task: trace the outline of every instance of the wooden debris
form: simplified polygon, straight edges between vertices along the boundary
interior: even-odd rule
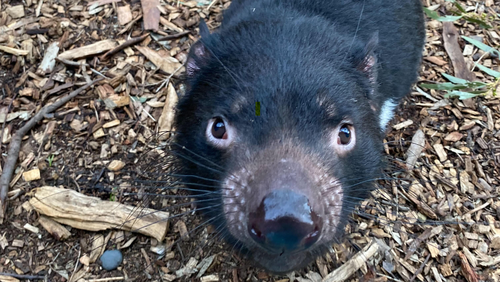
[[[45,53],[45,55],[40,65],[37,70],[37,74],[42,75],[52,72],[55,66],[55,58],[56,58],[59,51],[59,42],[52,42],[54,43],[50,44]]]
[[[413,124],[413,121],[412,120],[408,120],[406,121],[405,121],[395,125],[393,125],[393,128],[396,130],[400,130],[409,126]]]
[[[176,32],[181,33],[185,31],[181,28],[180,28],[173,23],[162,17],[160,17],[160,23],[164,25],[166,28]]]
[[[24,7],[23,5],[18,5],[5,9],[6,13],[10,15],[9,16],[15,19],[17,18],[21,18],[25,16]]]
[[[20,56],[24,56],[28,54],[30,52],[26,50],[22,50],[9,47],[0,45],[0,51],[2,51],[13,55]]]
[[[323,278],[322,282],[328,282],[345,281],[368,261],[372,256],[378,252],[379,246],[374,239],[369,244],[365,246],[362,250],[355,255],[348,261],[338,268]]]
[[[125,6],[117,7],[118,20],[120,24],[121,25],[125,25],[131,21],[132,21],[133,17],[130,9],[130,5],[123,5]]]
[[[141,4],[144,16],[144,29],[147,30],[151,30],[156,31],[159,29],[160,13],[160,4],[158,0],[141,0]]]
[[[91,44],[81,47],[69,50],[64,52],[60,54],[57,58],[60,59],[72,60],[99,54],[112,49],[118,46],[117,42],[111,39],[107,39]]]
[[[183,69],[182,64],[178,62],[175,58],[169,57],[165,57],[160,55],[155,51],[154,51],[147,47],[137,46],[134,47],[137,49],[150,60],[159,68],[165,72],[169,74],[172,74],[182,67],[181,71],[182,73]]]
[[[435,258],[439,255],[439,250],[437,246],[433,243],[427,243],[427,248],[429,251],[432,257]]]
[[[3,282],[18,282],[21,280],[18,280],[18,279],[11,276],[1,275],[0,276],[0,281]]]
[[[149,209],[142,209],[138,210],[134,207],[128,206],[115,202],[103,201],[97,198],[83,195],[73,190],[54,187],[44,186],[35,189],[32,193],[31,204],[37,212],[47,216],[60,223],[84,230],[97,231],[115,228],[128,231],[136,232],[150,236],[160,241],[162,241],[167,231],[169,212],[156,211]]]
[[[433,147],[435,150],[438,156],[440,161],[442,162],[446,161],[447,157],[447,154],[442,144],[434,144]]]
[[[145,34],[139,37],[133,38],[132,38],[126,41],[115,48],[110,50],[103,55],[102,54],[101,59],[105,60],[105,59],[114,54],[128,47],[136,44],[142,41],[147,38],[148,38],[149,34]]]
[[[105,250],[106,245],[105,242],[104,236],[101,234],[95,234],[92,239],[91,242],[92,242],[92,246],[89,261],[91,263],[96,262],[98,258],[102,255]]]
[[[409,169],[413,169],[415,163],[420,156],[420,155],[425,147],[425,135],[423,131],[419,129],[415,134],[412,139],[411,145],[408,149],[407,154],[406,164],[408,168]]]
[[[187,229],[186,225],[183,221],[179,221],[175,224],[175,228],[180,235],[183,240],[189,240],[189,233]]]
[[[457,131],[456,131],[449,133],[445,138],[444,140],[454,142],[456,142],[462,139],[463,138],[463,134]]]
[[[145,260],[146,269],[145,270],[148,274],[152,274],[154,273],[154,269],[153,269],[151,261],[149,257],[144,249],[145,248],[141,248],[141,252]]]
[[[118,160],[114,160],[108,165],[108,169],[112,171],[118,171],[122,169],[125,165],[126,164],[122,161]]]
[[[165,102],[162,113],[158,121],[159,128],[159,132],[161,140],[164,140],[170,136],[170,134],[165,134],[171,132],[175,115],[174,109],[178,101],[178,97],[174,87],[171,83],[169,83],[167,89],[166,101]]]
[[[97,87],[97,93],[98,91],[100,97],[104,102],[107,108],[112,109],[116,109],[114,108],[126,106],[130,104],[130,98],[127,94],[123,95],[116,94],[113,88],[108,84],[104,84]]]
[[[39,234],[39,228],[38,228],[34,226],[29,224],[25,224],[24,227],[24,229],[29,230],[31,232],[36,233],[34,234]]]
[[[99,6],[112,3],[120,2],[120,0],[98,0],[94,1],[91,1],[86,4],[89,6]]]
[[[5,249],[8,245],[9,247],[9,243],[5,236],[6,234],[7,233],[2,233],[4,234],[0,236],[0,247],[2,250],[6,250]]]
[[[468,282],[478,282],[478,278],[477,275],[471,267],[465,255],[461,252],[459,252],[458,255],[459,255],[460,261],[462,268],[462,272]]]
[[[24,246],[24,242],[23,240],[15,239],[14,241],[13,239],[12,246],[15,247],[22,248]]]
[[[120,121],[116,119],[115,120],[108,122],[104,124],[103,123],[103,128],[108,129],[106,128],[110,128],[116,126],[120,124]]]
[[[200,278],[200,281],[203,282],[215,282],[219,281],[219,278],[217,274],[212,274],[210,275],[204,276]]]
[[[40,170],[38,169],[32,169],[34,170],[27,171],[23,173],[23,179],[27,182],[33,181],[35,180],[39,180],[40,178]]]
[[[458,43],[458,31],[452,22],[443,22],[443,34],[444,46],[452,62],[455,76],[459,78],[465,79],[470,81],[474,81],[475,77],[473,73],[469,71],[469,69],[466,63],[461,49]]]
[[[42,215],[38,220],[41,226],[55,238],[58,240],[64,240],[70,237],[71,233],[63,226],[55,221],[47,217]]]
[[[213,263],[216,257],[216,255],[212,255],[208,257],[203,259],[197,266],[197,267],[199,270],[199,271],[196,277],[197,279],[203,276]]]
[[[122,95],[112,94],[103,100],[106,105],[106,107],[110,109],[114,109],[120,107],[126,106],[130,104],[130,97],[127,95]]]
[[[500,235],[497,235],[493,236],[493,237],[491,241],[490,247],[494,249],[500,249]]]
[[[424,57],[424,59],[437,65],[440,66],[446,65],[447,63],[446,61],[439,57],[433,56],[427,56],[429,57]]]
[[[93,135],[94,139],[98,139],[102,137],[106,136],[106,135],[103,129],[101,128],[97,129],[97,130],[93,132]]]
[[[158,38],[157,41],[166,41],[179,38],[192,33],[190,32],[192,31],[183,31],[185,32],[181,32],[174,34]]]
[[[81,263],[86,266],[89,266],[90,262],[90,257],[86,255],[83,256],[79,258],[81,259],[79,259],[80,263]]]

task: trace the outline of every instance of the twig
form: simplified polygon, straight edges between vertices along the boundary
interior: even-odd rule
[[[116,36],[118,36],[124,33],[132,27],[137,21],[143,17],[142,13],[141,15],[140,15],[135,19],[130,22],[119,32],[118,33]]]
[[[482,59],[489,54],[490,54],[490,51],[488,51],[483,54],[481,56],[475,63],[474,61],[474,64],[470,71],[473,72],[474,70]]]
[[[411,282],[415,280],[416,277],[421,273],[423,269],[427,264],[427,263],[430,258],[430,254],[428,254],[426,258],[419,268],[414,274],[409,281]]]
[[[366,263],[366,261],[379,251],[379,246],[374,239],[368,244],[359,252],[355,255],[348,261],[322,279],[323,282],[337,282],[346,280],[360,268]]]
[[[470,215],[476,212],[485,208],[489,205],[493,203],[493,201],[491,198],[489,201],[480,206],[475,208],[464,214],[464,216],[466,215]]]
[[[171,74],[165,79],[163,81],[159,87],[155,90],[157,92],[166,85],[167,85],[168,88],[168,83],[169,83],[171,78],[185,65],[183,64],[180,66]]]
[[[0,275],[5,276],[7,276],[17,278],[26,279],[30,280],[37,279],[42,280],[46,278],[43,276],[24,275],[10,273],[6,273],[0,272]]]
[[[79,248],[79,251],[75,265],[75,267],[73,273],[72,273],[70,278],[69,281],[71,282],[73,281],[73,277],[75,274],[77,270],[77,268],[79,264],[79,260],[81,253],[81,248]]]
[[[109,79],[109,78],[105,76],[105,75],[98,71],[92,68],[90,70],[95,74],[99,75],[100,76],[104,79]]]
[[[52,112],[63,105],[76,96],[97,82],[103,80],[100,78],[81,87],[62,98],[52,104],[45,106],[21,128],[15,133],[10,142],[7,159],[5,163],[2,176],[0,178],[0,223],[3,223],[3,219],[5,216],[7,208],[7,204],[6,200],[10,181],[15,169],[16,164],[19,154],[22,138],[39,122],[43,119],[45,115]]]
[[[191,33],[191,31],[186,31],[182,32],[178,32],[180,33],[165,36],[158,39],[156,40],[159,41],[163,41],[175,39],[186,35]]]
[[[149,33],[138,37],[132,38],[121,44],[115,48],[110,50],[101,56],[100,57],[101,60],[105,60],[108,57],[130,46],[142,41],[149,36]]]
[[[467,258],[464,253],[460,252],[458,252],[458,255],[460,259],[461,269],[462,267],[462,273],[468,282],[475,282],[479,281],[478,276],[470,265]]]
[[[125,277],[111,277],[107,278],[93,279],[87,280],[89,282],[99,282],[114,281],[125,280]]]
[[[213,0],[209,5],[207,8],[207,10],[211,10],[209,9],[219,0]]]
[[[56,57],[55,59],[60,62],[66,65],[73,66],[88,66],[90,65],[86,63],[82,63],[69,60],[65,59],[58,58]]]

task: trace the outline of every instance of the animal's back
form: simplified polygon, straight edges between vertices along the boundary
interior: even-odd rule
[[[379,92],[383,94],[380,101],[374,101],[381,106],[389,98],[395,106],[401,98],[408,94],[408,89],[416,80],[422,49],[425,39],[425,28],[420,0],[336,0],[332,1],[324,0],[234,0],[224,16],[223,28],[229,28],[242,22],[267,22],[271,25],[277,21],[288,21],[293,18],[312,17],[321,17],[331,22],[336,33],[341,33],[353,39],[368,42],[374,35],[378,33],[378,42],[376,49],[379,68],[377,80],[379,84]],[[329,26],[322,26],[318,20],[318,29],[332,28]]]

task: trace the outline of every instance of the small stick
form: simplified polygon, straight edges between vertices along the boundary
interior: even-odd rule
[[[163,41],[170,40],[182,37],[186,35],[191,33],[191,31],[185,31],[183,32],[178,32],[180,33],[165,36],[158,39],[156,40],[159,41]]]
[[[78,264],[79,264],[79,260],[81,253],[81,248],[79,248],[79,251],[75,265],[75,267],[73,273],[72,273],[70,278],[69,281],[73,281],[73,277],[77,270]]]
[[[128,31],[137,21],[143,17],[142,13],[141,15],[140,15],[135,19],[130,22],[119,32],[118,32],[117,36],[122,34]]]
[[[132,45],[134,45],[142,41],[149,36],[149,32],[148,34],[145,34],[139,37],[133,38],[130,39],[118,46],[111,50],[110,50],[104,54],[105,55],[100,56],[100,60],[104,60],[108,57]]]
[[[475,208],[464,214],[464,216],[466,215],[470,215],[476,212],[485,208],[489,205],[493,203],[493,201],[491,198],[489,201],[480,206]]]
[[[1,277],[2,276],[5,276],[17,278],[32,280],[39,279],[37,280],[42,280],[46,278],[45,276],[41,276],[25,275],[16,274],[10,273],[6,273],[0,272]]]
[[[421,273],[423,269],[427,264],[428,261],[430,257],[430,254],[428,254],[426,258],[417,271],[416,271],[412,277],[411,276],[410,282],[414,281],[417,276]]]
[[[171,78],[184,66],[184,64],[180,66],[171,74],[164,80],[163,81],[160,86],[156,89],[156,93],[157,92],[166,85],[167,85],[168,88],[168,83],[169,83]]]
[[[347,280],[347,279],[366,263],[366,261],[379,251],[379,246],[374,239],[372,241],[364,247],[361,251],[356,254],[349,260],[341,266],[323,278],[322,282],[338,282]]]
[[[20,129],[16,131],[10,142],[7,159],[4,166],[3,173],[0,178],[0,223],[3,223],[3,219],[5,216],[7,209],[7,204],[6,200],[10,181],[13,174],[20,151],[22,138],[39,122],[43,119],[45,115],[52,112],[63,105],[82,92],[97,82],[103,80],[100,78],[90,83],[88,83],[53,103],[44,107]]]
[[[213,0],[209,5],[207,8],[207,10],[211,10],[209,9],[219,0]]]
[[[55,59],[60,62],[66,65],[73,66],[90,66],[86,63],[82,63],[69,60],[65,59],[58,58],[56,57]]]
[[[107,278],[93,279],[86,280],[89,282],[99,282],[114,281],[125,280],[125,277],[111,277]]]

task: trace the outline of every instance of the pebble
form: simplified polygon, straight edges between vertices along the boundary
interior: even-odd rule
[[[121,263],[123,259],[123,257],[122,253],[118,250],[106,250],[100,258],[101,264],[104,269],[110,271],[108,270],[113,270],[117,268]]]

